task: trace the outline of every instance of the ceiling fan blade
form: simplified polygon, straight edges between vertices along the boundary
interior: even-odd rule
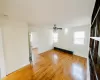
[[[58,28],[56,29],[61,29],[62,31],[62,28]]]

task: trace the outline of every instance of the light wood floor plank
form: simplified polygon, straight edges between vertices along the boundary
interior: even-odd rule
[[[86,66],[87,62],[86,64],[87,60],[86,59],[75,55],[73,55],[59,51],[55,50],[52,50],[45,52],[39,55],[38,54],[33,56],[36,58],[35,61],[32,61],[36,63],[35,64],[31,64],[10,74],[2,80],[86,80],[86,74],[87,64]]]

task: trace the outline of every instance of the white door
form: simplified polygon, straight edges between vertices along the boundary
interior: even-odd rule
[[[5,63],[4,58],[3,45],[2,36],[1,27],[0,30],[0,78],[2,78],[6,76]]]

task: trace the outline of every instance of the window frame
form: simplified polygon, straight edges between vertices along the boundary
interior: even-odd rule
[[[74,32],[74,39],[73,43],[76,45],[84,45],[85,43],[85,31],[78,31]],[[82,34],[81,37],[79,37],[80,35],[77,34]],[[82,38],[83,41],[81,41]],[[83,38],[82,36],[83,34]],[[80,39],[80,43],[79,41]]]

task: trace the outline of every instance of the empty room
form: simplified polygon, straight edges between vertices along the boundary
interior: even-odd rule
[[[99,45],[100,39],[100,1],[98,0],[0,0],[0,80],[100,80],[100,43]]]

